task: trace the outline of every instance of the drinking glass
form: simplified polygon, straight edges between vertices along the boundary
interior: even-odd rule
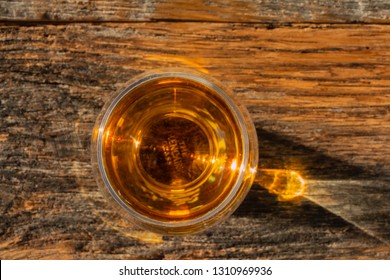
[[[145,73],[132,79],[123,91],[111,97],[104,107],[96,122],[92,143],[92,161],[99,187],[106,198],[131,222],[145,229],[166,234],[186,234],[200,231],[221,222],[234,212],[246,196],[256,176],[258,159],[258,145],[256,132],[248,111],[230,92],[225,86],[207,75],[188,69],[163,69]]]

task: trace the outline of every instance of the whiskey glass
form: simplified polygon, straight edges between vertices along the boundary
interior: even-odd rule
[[[92,141],[92,163],[100,190],[113,206],[117,208],[123,216],[133,223],[145,229],[164,234],[187,234],[201,231],[225,220],[241,203],[250,189],[256,174],[258,159],[258,147],[256,131],[247,110],[230,92],[226,87],[207,75],[193,70],[185,69],[162,69],[145,73],[132,79],[127,88],[110,98],[103,108],[95,124]]]

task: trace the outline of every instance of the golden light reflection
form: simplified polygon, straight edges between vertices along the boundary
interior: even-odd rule
[[[173,62],[178,62],[185,65],[189,66],[203,73],[208,74],[208,70],[201,65],[205,64],[203,59],[201,58],[194,59],[189,59],[185,57],[174,56],[164,55],[151,55],[149,56],[145,56],[145,60],[162,62],[160,61]]]
[[[257,172],[257,169],[255,168],[250,168],[250,172],[254,174],[258,173]]]
[[[104,136],[103,136],[106,142],[109,138],[110,134],[110,130],[106,130]]]
[[[134,144],[136,149],[139,147],[140,143],[141,142],[137,140],[134,136],[130,136],[130,137],[132,140]]]
[[[180,216],[185,216],[189,214],[190,214],[190,210],[188,209],[183,209],[181,210],[171,210],[170,209],[169,214],[175,217]]]
[[[237,160],[234,159],[232,162],[231,166],[230,167],[232,171],[235,171],[237,168]]]
[[[139,141],[135,140],[134,139],[135,146],[137,149],[140,143]]]
[[[305,181],[302,177],[298,172],[292,170],[278,169],[260,169],[256,178],[256,182],[265,188],[271,193],[277,195],[279,201],[286,201],[295,199],[304,195],[306,190],[306,185]]]
[[[103,129],[101,128],[97,129],[99,128],[95,128],[93,131],[93,141],[97,141],[98,135],[99,133],[103,131]]]

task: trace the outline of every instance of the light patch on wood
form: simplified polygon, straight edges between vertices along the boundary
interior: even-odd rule
[[[121,228],[112,224],[108,220],[103,221],[113,229],[128,237],[145,242],[150,243],[162,243],[163,241],[162,236],[158,234],[151,232],[142,230],[128,229]]]
[[[123,235],[134,239],[149,243],[162,243],[163,241],[162,236],[159,234],[139,229],[136,228],[130,224],[130,221],[127,225],[127,227],[123,227],[119,225],[124,222],[116,219],[109,220],[103,217],[98,211],[94,209],[93,212],[108,226]]]
[[[163,62],[174,63],[179,63],[183,65],[197,70],[206,74],[209,74],[208,70],[204,67],[204,63],[203,59],[199,58],[191,58],[177,56],[159,55],[155,54],[157,55],[149,55],[144,57],[145,60],[156,61],[160,62],[159,63]]]
[[[6,142],[8,140],[9,134],[7,133],[0,133],[0,142]]]

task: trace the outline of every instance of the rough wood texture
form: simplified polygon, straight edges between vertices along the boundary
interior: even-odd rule
[[[281,23],[302,22],[339,23],[355,22],[382,23],[390,21],[390,5],[387,0],[320,0],[316,1],[306,0],[237,0],[233,1],[217,0],[208,1],[200,0],[144,0],[140,1],[136,0],[93,1],[81,0],[52,1],[32,0],[28,1],[20,0],[11,0],[9,1],[0,1],[0,20],[23,21],[123,21],[149,21],[153,20],[235,22],[272,22]]]
[[[388,175],[390,171],[390,43],[390,25],[300,25],[271,29],[266,25],[230,23],[157,23],[66,24],[26,26],[5,24],[0,27],[0,213],[0,259],[39,258],[119,258],[192,258],[266,258],[281,259],[366,258],[390,258],[390,192]],[[91,171],[89,145],[92,126],[107,96],[125,87],[127,79],[142,71],[167,66],[197,67],[231,87],[235,95],[247,105],[256,125],[260,142],[260,167],[296,169],[308,179],[309,192],[305,198],[291,202],[280,202],[257,184],[237,212],[223,224],[198,235],[179,237],[160,236],[132,228],[109,208],[99,193]]]

